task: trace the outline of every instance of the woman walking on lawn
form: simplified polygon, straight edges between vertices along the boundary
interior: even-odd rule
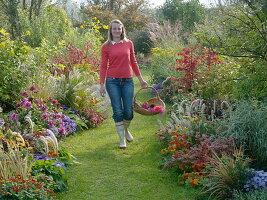
[[[102,46],[101,53],[102,51],[102,57],[100,71],[100,93],[103,98],[106,94],[106,89],[110,98],[113,111],[113,117],[119,137],[120,141],[120,149],[126,149],[126,140],[129,142],[133,141],[133,137],[128,129],[131,121],[133,118],[133,100],[134,94],[133,71],[139,80],[142,88],[146,87],[148,86],[147,82],[143,80],[135,57],[134,48],[132,41],[126,38],[125,29],[121,21],[119,20],[113,20],[110,24],[108,34],[108,39]]]

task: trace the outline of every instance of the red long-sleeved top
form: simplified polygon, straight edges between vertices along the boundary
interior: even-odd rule
[[[135,57],[134,48],[133,44],[131,40],[126,40],[128,41],[123,41],[123,43],[119,43],[112,45],[112,43],[109,47],[107,43],[102,44],[101,55],[102,59],[100,69],[100,83],[104,83],[106,77],[115,78],[132,78],[133,76],[133,71],[137,77],[138,76],[140,75],[140,71]]]

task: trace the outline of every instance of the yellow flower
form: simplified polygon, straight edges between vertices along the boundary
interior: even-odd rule
[[[198,117],[194,117],[192,120],[192,121],[196,121],[200,119]]]
[[[100,27],[95,25],[92,27],[95,29],[100,29]]]
[[[81,24],[80,28],[84,28],[83,24],[82,26]]]
[[[0,34],[5,35],[9,35],[9,33],[7,33],[4,29],[0,29]]]
[[[183,128],[181,126],[177,126],[176,129],[177,130],[179,130]]]
[[[16,138],[17,141],[20,142],[23,140],[20,138]]]
[[[26,35],[28,36],[32,34],[31,33],[30,31],[26,31],[25,34]]]
[[[33,149],[33,147],[29,147],[26,149],[31,150]]]
[[[63,40],[61,41],[57,44],[64,46],[66,45],[66,42]]]
[[[104,25],[103,28],[104,29],[109,29],[109,26],[108,25]]]
[[[98,21],[95,23],[100,24],[100,20],[96,20]]]
[[[92,18],[95,20],[97,20],[97,17]]]
[[[99,30],[95,30],[95,33],[99,33]]]
[[[104,40],[104,37],[100,36],[99,38],[100,40]]]
[[[20,143],[20,146],[24,147],[25,145],[25,143]]]
[[[169,151],[165,148],[166,149],[162,149],[161,152],[163,154],[167,154],[168,152]]]
[[[152,53],[153,52],[155,52],[159,51],[159,48],[157,47],[153,48],[151,48]]]
[[[189,119],[189,116],[185,115],[182,117],[185,119]]]

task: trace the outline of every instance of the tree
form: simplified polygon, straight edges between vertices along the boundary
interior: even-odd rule
[[[145,9],[146,3],[144,0],[136,0],[132,1],[122,0],[118,1],[114,0],[99,1],[93,0],[95,1],[89,1],[88,5],[83,7],[82,11],[83,15],[83,18],[85,21],[89,19],[96,17],[104,24],[108,25],[110,21],[116,18],[120,19],[124,24],[127,29],[128,33],[141,28],[144,27],[148,19],[148,17],[143,10]]]
[[[266,5],[265,1],[240,1],[240,3],[217,7],[212,9],[210,18],[206,20],[205,25],[199,26],[196,35],[199,42],[215,50],[220,54],[224,56],[231,57],[232,59],[238,66],[235,80],[235,92],[238,97],[255,97],[259,99],[265,98],[267,94],[266,82],[267,72],[266,68],[267,64],[267,28],[266,23],[267,19],[267,15],[264,10],[262,5]]]
[[[19,9],[21,9],[25,12],[28,13],[28,17],[30,21],[32,21],[34,16],[38,17],[40,15],[42,6],[49,1],[47,0],[0,0],[1,6],[2,4],[2,9],[5,14],[10,25],[8,29],[11,34],[13,39],[21,36],[21,26],[19,22],[20,21],[19,14]]]
[[[179,21],[182,25],[184,31],[192,32],[195,28],[195,24],[203,23],[204,22],[204,18],[205,8],[200,4],[199,0],[191,0],[187,1],[181,0],[167,0],[164,4],[160,9],[162,13],[165,20],[169,20],[173,25]]]
[[[2,6],[3,11],[7,17],[8,20],[10,24],[9,32],[11,33],[13,39],[21,35],[21,28],[19,24],[19,19],[18,8],[20,1],[18,0],[0,0],[0,4],[1,3],[3,7]]]

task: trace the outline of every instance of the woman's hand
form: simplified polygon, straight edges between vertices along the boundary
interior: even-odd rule
[[[143,79],[141,75],[137,76],[138,79],[142,88],[144,88],[148,87],[148,83],[145,81]]]
[[[100,84],[100,95],[103,97],[107,96],[106,95],[106,90],[104,84]]]
[[[147,88],[148,87],[148,83],[146,81],[143,80],[141,81],[140,82],[142,88]]]

